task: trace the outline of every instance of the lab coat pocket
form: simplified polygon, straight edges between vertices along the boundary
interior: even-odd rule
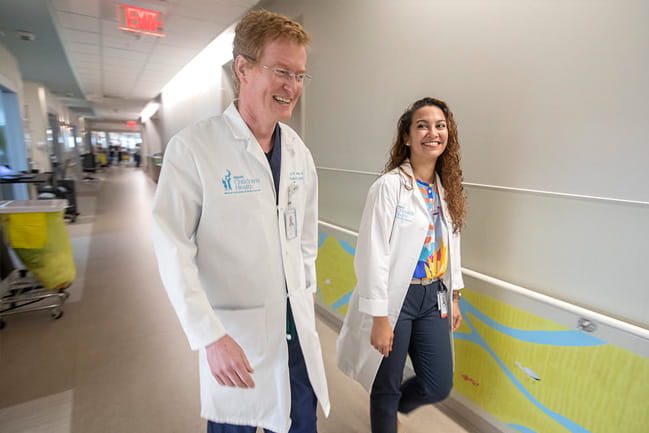
[[[265,353],[266,339],[266,310],[264,306],[260,307],[236,309],[226,309],[214,308],[215,313],[224,326],[228,335],[234,339],[244,351],[248,360],[253,368],[261,361]]]

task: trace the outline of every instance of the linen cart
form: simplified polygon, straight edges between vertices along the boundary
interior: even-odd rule
[[[58,319],[63,315],[62,307],[69,295],[66,290],[74,280],[75,271],[72,253],[63,218],[67,200],[16,200],[0,202],[0,215],[4,243],[2,247],[8,253],[10,249],[25,268],[16,267],[8,272],[3,272],[4,277],[0,282],[0,330],[5,326],[4,317],[14,314],[42,310],[50,310],[51,318]]]

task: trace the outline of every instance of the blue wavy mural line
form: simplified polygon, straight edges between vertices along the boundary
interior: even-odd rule
[[[345,305],[349,302],[352,292],[353,291],[349,291],[333,303],[332,306],[333,309],[337,309]]]
[[[592,433],[560,414],[550,410],[544,406],[529,393],[513,374],[492,350],[477,331],[471,322],[471,320],[466,313],[464,320],[471,330],[468,334],[466,333],[454,332],[454,338],[460,340],[471,342],[483,348],[494,360],[512,383],[524,397],[539,409],[539,410],[572,433]],[[471,312],[476,309],[468,303],[465,299],[460,299],[462,312]]]
[[[318,235],[318,248],[321,248],[324,242],[328,236],[325,234],[321,232],[319,232]]]
[[[462,302],[461,307],[462,312],[470,312],[477,318],[491,328],[515,339],[531,343],[558,346],[563,346],[580,347],[601,345],[607,343],[582,332],[574,330],[554,331],[524,330],[509,327],[501,324],[495,321],[484,314],[467,302]]]
[[[535,431],[524,426],[515,424],[505,424],[507,425],[518,431],[522,433],[536,433]]]
[[[355,248],[353,247],[348,243],[344,241],[338,240],[338,242],[342,249],[347,253],[353,257],[355,254]]]
[[[348,242],[340,240],[336,238],[333,238],[338,242],[340,246],[345,252],[353,257],[355,254],[355,247],[351,246]],[[329,236],[326,234],[322,232],[318,232],[318,248],[321,248],[324,243],[324,242]]]

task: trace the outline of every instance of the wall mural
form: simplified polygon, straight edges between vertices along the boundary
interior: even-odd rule
[[[605,342],[585,333],[561,325],[484,295],[465,287],[460,305],[464,320],[460,328],[454,333],[456,365],[454,383],[454,390],[483,410],[516,431],[524,433],[649,433],[649,359]],[[353,269],[354,246],[320,232],[317,264],[319,296],[325,304],[342,316],[346,314],[348,302],[356,281]]]

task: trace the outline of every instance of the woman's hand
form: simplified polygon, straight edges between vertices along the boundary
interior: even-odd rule
[[[461,311],[460,311],[458,299],[454,299],[453,301],[452,330],[454,331],[458,329],[461,323],[462,319]]]
[[[370,340],[371,345],[380,353],[385,357],[388,357],[391,350],[392,350],[393,334],[392,328],[386,316],[381,317],[373,317],[373,323]]]

